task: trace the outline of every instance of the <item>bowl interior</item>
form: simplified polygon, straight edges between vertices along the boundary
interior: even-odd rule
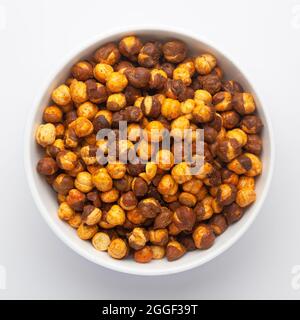
[[[103,37],[75,53],[58,68],[56,73],[49,80],[35,106],[28,125],[25,149],[25,164],[31,190],[40,211],[50,226],[61,239],[74,250],[86,258],[100,265],[122,272],[145,275],[155,275],[175,273],[189,269],[202,264],[210,260],[232,245],[246,230],[254,219],[260,208],[266,193],[270,178],[271,170],[271,139],[270,130],[267,118],[260,101],[251,85],[240,70],[226,57],[219,51],[194,37],[180,32],[153,30],[133,30]],[[191,54],[210,52],[216,56],[220,67],[224,70],[225,78],[238,80],[247,91],[252,92],[256,100],[257,108],[264,124],[262,136],[264,143],[264,150],[262,156],[264,168],[262,175],[257,180],[257,201],[246,210],[246,214],[240,221],[229,228],[224,234],[217,238],[213,247],[208,250],[190,252],[180,259],[171,263],[164,260],[152,262],[148,264],[138,264],[129,259],[120,261],[110,258],[107,253],[96,251],[91,244],[78,238],[76,231],[67,224],[57,218],[57,205],[55,193],[42,177],[36,173],[36,164],[40,157],[42,152],[35,142],[34,136],[36,128],[42,122],[42,112],[45,106],[50,102],[49,98],[53,89],[69,76],[69,71],[74,62],[91,54],[96,49],[103,44],[110,41],[116,41],[126,34],[136,34],[144,40],[155,39],[164,41],[174,38],[180,39],[186,42]]]

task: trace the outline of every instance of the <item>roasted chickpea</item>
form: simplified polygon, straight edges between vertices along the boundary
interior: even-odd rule
[[[228,169],[234,172],[239,175],[244,174],[249,171],[252,167],[252,163],[251,159],[247,154],[243,154],[230,162],[227,167],[228,167]]]
[[[117,93],[113,94],[108,97],[106,105],[108,110],[113,111],[118,111],[122,109],[126,106],[126,99],[125,94],[121,93]]]
[[[238,190],[243,189],[255,189],[255,179],[253,177],[241,176],[240,177],[238,181],[237,188]]]
[[[102,215],[102,211],[98,208],[92,205],[87,205],[83,207],[82,220],[85,224],[90,225],[95,225],[99,223],[101,219]]]
[[[72,76],[76,79],[80,81],[85,81],[89,79],[93,78],[93,68],[92,64],[87,61],[80,61],[73,65],[73,66],[71,70]]]
[[[145,161],[149,160],[152,154],[152,147],[150,143],[149,144],[146,140],[142,140],[138,142],[138,144],[137,149],[136,149],[138,157],[142,160]]]
[[[173,222],[177,228],[181,231],[191,231],[193,228],[196,221],[196,215],[192,209],[186,206],[181,206],[175,210],[173,217]]]
[[[135,208],[135,209],[128,211],[127,212],[126,216],[129,221],[134,224],[137,225],[144,223],[146,220],[147,219],[143,216],[138,208]]]
[[[156,260],[161,259],[163,259],[165,255],[165,248],[161,246],[152,245],[151,247],[150,245],[150,247],[152,251],[153,256],[152,258]]]
[[[209,122],[213,120],[215,115],[215,111],[213,107],[205,104],[204,102],[199,102],[194,108],[192,112],[193,119],[197,122],[201,123],[205,123]]]
[[[230,205],[233,201],[234,203],[237,193],[237,191],[235,186],[230,184],[221,184],[218,188],[216,196],[217,198],[218,203],[223,206]]]
[[[149,86],[150,89],[162,90],[164,87],[168,78],[168,77],[167,73],[164,70],[155,68],[150,71]]]
[[[186,162],[182,162],[180,163],[175,165],[172,169],[171,173],[173,178],[178,184],[182,184],[186,182],[191,180],[192,178],[190,170],[190,168]]]
[[[80,191],[86,193],[90,192],[93,188],[92,178],[91,174],[85,171],[78,173],[77,175],[74,183],[76,188]]]
[[[260,133],[261,129],[262,131],[263,125],[261,119],[255,115],[248,115],[244,117],[243,118],[240,124],[241,129],[247,133],[248,134],[255,134]]]
[[[49,123],[45,124],[40,124],[36,132],[36,139],[37,143],[41,145],[43,147],[47,147],[45,146],[51,145],[55,142],[56,134],[55,126],[53,124]]]
[[[254,189],[250,188],[242,188],[244,189],[239,189],[237,192],[236,198],[236,202],[241,208],[248,206],[256,200],[256,193]]]
[[[239,220],[240,220],[243,215],[244,211],[238,204],[234,202],[230,205],[226,207],[225,207],[223,212],[228,224],[229,225],[230,225]]]
[[[143,46],[141,41],[138,37],[134,36],[126,36],[128,37],[124,37],[119,43],[119,49],[120,53],[129,59],[129,60],[136,61],[139,54]]]
[[[112,179],[108,173],[107,169],[103,168],[101,168],[96,171],[96,172],[92,174],[92,179],[93,183],[98,190],[102,192],[105,192],[111,190],[113,186],[113,182]]]
[[[178,185],[170,174],[165,174],[161,179],[157,187],[158,192],[162,194],[163,195],[173,195],[177,192],[178,188]]]
[[[132,231],[128,236],[128,240],[129,246],[135,250],[139,250],[143,248],[149,240],[149,235],[145,228],[135,227]]]
[[[212,102],[212,98],[211,94],[207,91],[206,90],[198,89],[197,91],[196,89],[194,96],[194,100],[196,104],[202,104],[203,101],[205,103],[203,104],[210,105]]]
[[[232,109],[232,97],[231,93],[224,91],[220,91],[213,96],[213,101],[212,101],[215,107],[216,111],[221,112],[228,111]]]
[[[127,69],[126,68],[125,74],[128,80],[129,84],[135,88],[141,89],[147,87],[149,83],[150,79],[150,72],[147,68],[139,67],[132,67]]]
[[[169,239],[168,232],[168,230],[166,229],[158,229],[154,230],[150,230],[149,233],[149,239],[152,244],[157,245],[163,246],[167,244]]]
[[[108,234],[104,232],[98,232],[93,236],[92,241],[92,243],[95,249],[99,251],[107,251],[109,246],[111,242],[111,240]]]
[[[186,130],[190,128],[190,122],[186,116],[179,116],[178,118],[172,121],[171,126],[171,134],[175,139],[175,137],[181,139],[179,138],[183,139],[184,138],[186,134]]]
[[[216,215],[210,219],[209,224],[213,231],[216,236],[217,236],[223,233],[227,228],[228,227],[226,219],[223,215],[217,214],[219,215]]]
[[[163,101],[161,109],[161,113],[166,119],[170,120],[175,119],[179,117],[181,113],[181,105],[179,101],[174,99],[168,98],[167,98]]]
[[[103,63],[107,64],[112,65],[116,64],[120,58],[120,53],[117,47],[114,43],[108,43],[96,50],[96,51],[93,56],[95,61],[98,63]]]
[[[180,66],[178,66],[178,67],[174,69],[173,74],[173,79],[177,80],[181,80],[184,84],[184,85],[188,86],[190,85],[192,81],[191,76],[189,71],[186,67]]]
[[[106,168],[108,173],[111,177],[113,179],[121,179],[125,176],[126,170],[126,166],[124,163],[116,161],[117,162],[111,162],[107,164]]]
[[[72,177],[66,174],[62,173],[63,174],[59,174],[55,179],[53,183],[53,186],[54,190],[60,194],[65,195],[67,195],[69,191],[73,188],[74,184],[74,181]]]
[[[86,118],[84,117],[79,117],[74,121],[69,125],[69,126],[74,129],[76,135],[80,138],[80,137],[84,137],[89,135],[93,132],[94,128],[92,122]]]
[[[106,222],[107,222],[112,225],[116,226],[119,225],[123,225],[125,222],[126,216],[124,210],[118,205],[113,205],[107,213],[106,216]]]
[[[179,63],[183,61],[186,57],[187,51],[186,45],[181,41],[177,40],[173,40],[173,41],[166,42],[163,46],[162,49],[164,57],[168,62],[175,63]]]
[[[156,199],[152,198],[146,198],[142,200],[141,200],[138,205],[138,208],[143,216],[147,218],[154,218],[161,212],[161,208],[159,203]]]
[[[71,96],[70,89],[67,85],[63,84],[53,90],[51,97],[54,102],[58,105],[61,106],[65,106],[69,104],[72,100]]]
[[[56,157],[56,161],[59,167],[60,168],[64,170],[73,170],[76,166],[78,158],[76,154],[74,152],[67,150],[63,150],[58,153]]]
[[[197,198],[192,194],[187,192],[183,192],[181,193],[180,194],[178,200],[182,205],[189,207],[193,207],[195,206],[197,202]]]
[[[180,243],[177,241],[173,241],[175,240],[168,242],[166,249],[166,256],[168,260],[168,261],[172,261],[176,260],[180,258],[185,254],[186,250],[184,246]]]
[[[119,238],[117,238],[112,240],[108,247],[108,253],[112,258],[117,259],[123,259],[128,253],[128,248],[126,243],[123,239]]]
[[[80,149],[80,156],[82,160],[83,160],[86,165],[92,165],[96,163],[97,161],[96,156],[97,148],[93,146],[88,146],[90,145],[86,146],[85,146]]]
[[[77,233],[80,239],[84,240],[88,240],[93,238],[93,236],[97,233],[98,229],[98,227],[99,226],[95,225],[90,226],[83,223],[82,223],[77,230]]]
[[[225,162],[229,162],[241,154],[241,148],[237,140],[235,139],[224,139],[218,143],[217,152],[218,157],[223,161]]]
[[[134,252],[134,260],[139,263],[147,263],[151,261],[153,257],[153,255],[152,250],[150,246],[146,246],[141,249]]]
[[[113,188],[113,189],[110,190],[105,192],[101,193],[100,198],[102,202],[107,203],[112,203],[117,201],[119,197],[119,192],[118,190]]]
[[[158,118],[160,115],[161,111],[161,107],[163,102],[165,98],[164,96],[160,94],[157,94],[153,96],[146,96],[143,100],[141,104],[141,108],[145,116],[153,118]]]
[[[148,141],[151,142],[158,142],[162,141],[165,132],[165,128],[161,122],[159,121],[152,121],[148,123],[145,129],[148,137]]]
[[[174,165],[174,156],[172,152],[168,150],[164,149],[160,150],[159,150],[156,155],[156,159],[157,167],[162,170],[170,170]]]
[[[201,180],[194,178],[193,178],[189,181],[185,182],[182,186],[183,191],[190,193],[195,195],[199,193],[203,185],[203,182]]]
[[[229,139],[234,139],[238,142],[241,147],[244,147],[246,145],[247,141],[247,134],[242,130],[237,128],[235,129],[234,129],[227,131],[226,136]]]
[[[88,99],[93,103],[99,104],[104,102],[107,100],[108,94],[106,87],[102,84],[97,82],[93,79],[88,79],[90,80],[86,81],[86,87]]]
[[[148,185],[146,181],[140,177],[133,178],[131,186],[134,193],[136,197],[142,197],[146,195],[148,191]]]
[[[116,93],[120,92],[124,90],[128,83],[126,76],[119,72],[113,72],[108,76],[107,80],[106,85],[109,90],[114,93]]]
[[[60,108],[54,105],[48,107],[46,107],[43,114],[43,119],[45,122],[52,123],[57,123],[62,121],[62,118],[63,114]]]
[[[53,175],[58,169],[58,168],[57,164],[53,158],[49,157],[45,157],[41,159],[40,159],[37,165],[37,170],[40,174],[48,176]]]
[[[235,93],[233,96],[232,101],[232,105],[233,109],[239,113],[241,115],[245,115],[250,114],[254,112],[256,108],[253,96],[249,93]]]
[[[97,105],[89,101],[87,101],[80,105],[79,106],[77,109],[77,116],[80,117],[84,117],[90,120],[91,120],[94,118],[98,111],[98,109]]]
[[[161,54],[161,46],[159,42],[148,42],[144,44],[144,45],[141,49],[138,55],[138,63],[142,66],[147,68],[151,68],[155,66],[159,61]]]
[[[222,174],[221,172],[222,178],[222,182],[226,184],[228,184],[237,185],[239,180],[239,176],[235,173],[227,169],[222,169]]]
[[[224,111],[226,112],[222,112],[221,116],[222,118],[222,123],[225,129],[232,129],[236,127],[239,123],[240,121],[240,117],[238,113],[234,111]]]
[[[181,112],[182,114],[189,115],[191,114],[195,106],[195,101],[192,99],[188,99],[182,102],[181,103],[181,108],[180,106]]]
[[[86,83],[75,79],[71,81],[70,87],[70,91],[71,97],[73,101],[74,102],[79,104],[83,103],[88,100],[87,87]]]
[[[74,216],[75,212],[68,204],[67,202],[62,202],[59,207],[58,210],[58,215],[61,220],[63,220],[67,221],[71,219]]]
[[[100,82],[102,83],[106,83],[107,80],[111,74],[112,72],[113,74],[114,70],[109,64],[100,63],[96,65],[93,70],[94,77]]]
[[[68,221],[68,223],[72,228],[77,229],[78,229],[82,222],[81,214],[79,213],[75,213]]]
[[[112,119],[113,115],[111,111],[107,110],[99,110],[95,116],[94,120],[93,121],[94,130],[96,133],[100,130],[106,128],[110,128],[113,120]]]
[[[196,219],[199,223],[200,222],[204,220],[207,220],[211,218],[214,212],[212,205],[213,198],[210,196],[205,196],[201,202],[198,202],[194,209],[194,213],[196,214]]]
[[[247,142],[244,147],[245,150],[249,153],[255,154],[256,155],[260,155],[260,154],[262,150],[262,140],[259,136],[254,134],[251,134],[247,136]]]
[[[119,200],[119,205],[125,210],[132,210],[137,207],[138,201],[134,193],[135,192],[129,191],[127,192],[122,194]]]
[[[209,225],[201,224],[194,230],[193,235],[193,237],[195,245],[198,249],[207,249],[211,247],[214,243],[215,239],[215,236],[213,230]]]
[[[66,198],[66,201],[67,203],[73,210],[78,211],[82,211],[86,198],[85,194],[76,189],[71,189],[68,194]]]
[[[217,62],[215,57],[211,54],[206,53],[196,57],[195,60],[195,67],[197,71],[200,75],[206,75],[212,72],[212,71],[216,66]]]
[[[236,81],[232,80],[227,80],[229,81],[224,81],[222,86],[224,90],[233,94],[237,92],[243,92],[243,89],[241,85]]]

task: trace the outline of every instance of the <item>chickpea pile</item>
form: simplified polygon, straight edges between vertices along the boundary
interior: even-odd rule
[[[147,263],[154,259],[167,258],[170,262],[179,259],[188,251],[209,248],[214,244],[215,238],[243,216],[246,207],[250,206],[256,199],[255,178],[263,172],[260,157],[262,149],[262,141],[260,135],[263,125],[256,112],[255,102],[251,93],[245,92],[240,84],[234,80],[226,80],[213,55],[208,53],[189,58],[186,45],[177,39],[161,43],[156,41],[142,42],[137,36],[126,36],[117,43],[108,43],[99,48],[89,59],[74,63],[69,77],[65,82],[54,89],[51,96],[52,102],[43,112],[43,123],[36,130],[36,141],[44,150],[44,155],[37,165],[37,170],[56,191],[59,205],[58,217],[77,230],[78,236],[83,240],[89,240],[96,250],[107,251],[112,258],[119,259],[132,256],[136,262]],[[160,149],[155,156],[156,161],[133,164],[116,160],[105,165],[98,164],[96,153],[99,148],[106,153],[109,147],[106,140],[96,140],[96,134],[102,128],[112,128],[117,134],[120,121],[128,121],[127,139],[118,142],[118,152],[128,152],[145,133],[153,141],[160,141],[164,138],[157,134],[152,134],[151,129],[176,129],[180,132],[184,129],[204,129],[204,163],[195,175],[190,174],[190,164],[185,161],[178,163],[175,145],[170,150]],[[149,160],[152,152],[149,143],[141,143],[137,151],[140,159]]]

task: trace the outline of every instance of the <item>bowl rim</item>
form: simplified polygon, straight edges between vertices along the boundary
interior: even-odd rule
[[[119,262],[102,260],[101,263],[97,259],[75,244],[57,227],[50,216],[46,207],[42,201],[35,183],[33,173],[31,169],[31,159],[30,146],[32,142],[32,130],[36,114],[45,93],[59,72],[67,64],[79,53],[92,46],[97,42],[108,38],[126,33],[130,34],[147,32],[169,32],[174,33],[174,37],[181,35],[202,43],[214,49],[219,52],[239,70],[251,86],[253,91],[263,106],[265,106],[261,97],[254,85],[244,67],[241,67],[236,58],[233,60],[226,50],[206,39],[202,34],[197,35],[194,31],[166,25],[132,25],[127,27],[115,28],[107,32],[102,32],[77,46],[66,54],[60,59],[59,63],[55,64],[53,69],[42,83],[34,100],[33,106],[29,111],[28,118],[26,122],[24,140],[24,167],[30,191],[37,207],[47,224],[60,239],[64,243],[74,251],[88,260],[103,267],[116,271],[128,274],[147,276],[165,275],[178,273],[192,269],[208,262],[227,250],[242,237],[253,223],[261,209],[269,190],[274,169],[274,164],[275,146],[272,125],[268,109],[262,106],[262,111],[264,115],[270,141],[269,151],[270,153],[269,166],[264,183],[264,187],[259,200],[255,202],[255,208],[246,224],[240,227],[234,235],[218,248],[212,251],[206,256],[181,265],[172,266],[167,270],[162,270],[155,268],[149,271],[142,268],[132,270],[127,266]]]

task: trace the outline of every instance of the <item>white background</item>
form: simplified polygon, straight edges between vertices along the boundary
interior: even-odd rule
[[[4,285],[0,278],[0,299],[17,298],[70,298],[113,299],[156,298],[160,299],[267,298],[300,299],[300,291],[291,285],[293,277],[292,268],[300,264],[300,213],[299,206],[300,190],[299,186],[300,160],[299,144],[300,114],[300,0],[201,1],[191,0],[112,1],[12,0],[0,1],[0,136],[0,264],[7,270],[6,290],[1,290]],[[270,113],[276,140],[276,165],[270,192],[258,218],[241,240],[225,253],[202,267],[176,275],[153,278],[146,278],[116,273],[105,269],[86,261],[68,248],[53,234],[39,214],[28,189],[23,166],[23,134],[27,116],[39,87],[52,68],[69,52],[91,37],[113,28],[140,24],[167,24],[190,30],[208,39],[220,49],[230,53],[231,57],[241,65],[262,96]]]

